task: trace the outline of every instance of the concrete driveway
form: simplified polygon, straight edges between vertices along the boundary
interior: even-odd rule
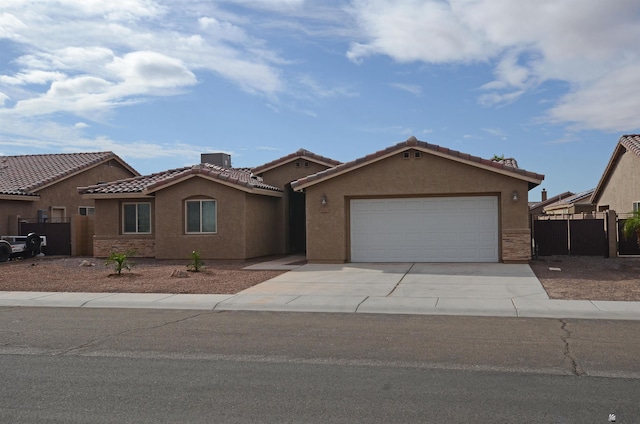
[[[305,265],[248,289],[218,305],[216,309],[307,311],[394,313],[461,313],[483,315],[517,316],[515,300],[526,304],[549,300],[544,289],[528,265],[491,263],[479,264],[386,263],[382,264],[362,263],[329,265],[313,264]]]

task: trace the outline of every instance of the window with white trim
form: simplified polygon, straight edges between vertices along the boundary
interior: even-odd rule
[[[78,210],[79,214],[79,215],[83,216],[94,215],[95,213],[95,207],[84,206],[80,206]]]
[[[123,203],[123,233],[140,233],[147,234],[151,233],[151,203]]]
[[[639,211],[640,209],[640,201],[636,201],[634,202],[633,203],[633,212],[635,213]]]
[[[217,203],[215,200],[207,199],[194,199],[185,201],[185,220],[186,226],[185,230],[187,234],[198,234],[207,233],[209,234],[217,232]]]

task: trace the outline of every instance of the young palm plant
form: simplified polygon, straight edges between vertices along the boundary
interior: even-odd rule
[[[630,239],[635,236],[636,242],[640,248],[640,209],[639,211],[634,212],[632,217],[626,219],[623,229],[623,233],[626,239]]]

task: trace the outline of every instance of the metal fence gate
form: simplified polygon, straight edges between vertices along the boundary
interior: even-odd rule
[[[608,242],[606,228],[606,218],[602,213],[594,216],[585,217],[581,215],[574,215],[552,216],[545,215],[534,217],[532,233],[533,237],[533,254],[539,256],[564,255],[587,256],[608,256]]]
[[[624,238],[623,229],[626,219],[619,218],[617,223],[618,235],[618,254],[623,256],[634,255],[640,255],[640,248],[635,237],[628,239]]]
[[[47,236],[47,245],[44,253],[47,255],[71,255],[71,226],[70,222],[40,223],[20,222],[20,235],[26,235],[31,232]]]

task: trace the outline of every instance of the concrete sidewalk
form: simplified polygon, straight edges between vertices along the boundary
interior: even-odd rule
[[[0,306],[114,308],[138,308],[310,312],[452,315],[569,318],[640,320],[640,302],[584,301],[551,300],[528,265],[488,264],[437,264],[405,263],[391,264],[289,265],[282,263],[272,266],[288,266],[291,271],[234,295],[152,294],[7,292],[0,292]]]

